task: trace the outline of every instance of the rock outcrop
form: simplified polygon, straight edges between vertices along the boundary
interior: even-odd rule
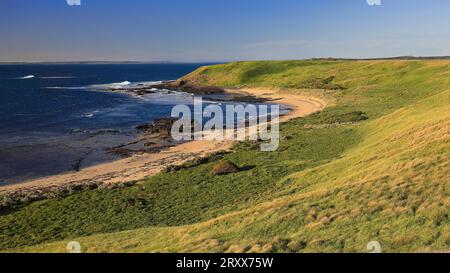
[[[197,85],[181,80],[180,81],[168,82],[167,82],[157,85],[152,86],[153,88],[160,89],[164,89],[176,91],[181,91],[194,94],[195,95],[203,95],[222,94],[226,92],[223,88],[212,86],[201,86]]]

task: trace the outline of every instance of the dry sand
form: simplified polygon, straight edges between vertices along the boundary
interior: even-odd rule
[[[205,156],[211,153],[230,149],[232,145],[232,141],[213,141],[201,140],[184,143],[159,153],[136,155],[128,158],[83,169],[77,172],[71,172],[23,182],[22,183],[0,186],[0,192],[38,189],[67,184],[72,183],[78,183],[86,181],[95,181],[105,183],[110,183],[129,182],[143,179],[161,172],[166,166],[173,165],[179,165],[186,161],[191,160],[197,157]],[[237,93],[244,93],[272,100],[273,103],[281,104],[289,106],[292,110],[286,115],[280,118],[281,123],[293,118],[305,116],[321,110],[326,106],[326,102],[316,98],[304,96],[288,94],[283,94],[279,92],[265,89],[250,88],[248,89],[231,89],[226,91]]]

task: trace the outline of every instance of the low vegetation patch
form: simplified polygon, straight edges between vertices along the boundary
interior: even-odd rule
[[[225,155],[229,153],[228,151],[219,151],[210,154],[204,157],[198,157],[192,160],[187,161],[182,164],[176,165],[170,165],[165,168],[162,172],[163,173],[168,173],[175,172],[192,168],[211,162],[213,162],[223,158],[224,156]]]
[[[312,78],[300,83],[296,84],[291,84],[285,87],[291,88],[300,89],[314,89],[335,90],[345,90],[346,88],[342,86],[337,84],[333,84],[334,78],[336,77],[332,76],[331,77],[323,78],[315,78],[317,77]]]
[[[129,187],[135,184],[137,182],[115,183],[109,184],[93,181],[87,181],[89,182],[75,183],[64,185],[51,186],[41,189],[29,189],[13,191],[0,194],[0,215],[14,209],[18,209],[33,202],[44,200],[63,198],[75,194],[98,189],[116,189]]]
[[[368,120],[369,118],[367,114],[361,111],[354,111],[341,113],[333,111],[324,111],[322,112],[313,114],[316,119],[313,119],[313,124],[316,125],[342,124],[358,123],[359,122]]]

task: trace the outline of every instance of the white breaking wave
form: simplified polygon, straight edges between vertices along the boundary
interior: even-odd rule
[[[28,75],[26,76],[25,76],[18,78],[24,80],[27,79],[32,79],[36,77],[33,75]]]
[[[121,82],[104,84],[97,84],[85,86],[73,87],[63,87],[59,86],[51,87],[46,87],[46,89],[55,89],[78,90],[83,89],[88,90],[101,91],[122,90],[133,89],[143,87],[149,87],[152,91],[156,91],[160,89],[152,88],[150,87],[153,85],[157,85],[163,83],[162,81],[155,81],[137,82],[133,83],[129,81],[125,81]]]
[[[36,78],[41,79],[72,79],[77,77],[69,76],[55,76],[41,77],[37,77],[34,75],[28,75],[26,76],[25,76],[17,78],[18,79],[19,79],[23,80]]]
[[[56,86],[54,87],[45,87],[45,89],[49,89],[62,90],[74,90],[85,89],[88,87],[64,87]]]
[[[137,82],[133,83],[128,81],[124,81],[124,82],[113,83],[105,84],[101,84],[91,85],[85,88],[87,88],[99,90],[104,90],[125,89],[132,89],[142,87],[147,87],[148,85],[149,89],[152,85],[157,85],[162,83],[162,81],[155,81]]]
[[[147,81],[143,82],[138,82],[131,84],[136,87],[137,86],[149,86],[161,84],[164,82],[162,81]]]
[[[91,118],[93,117],[98,113],[101,111],[96,110],[96,111],[85,113],[81,116],[87,118]]]
[[[131,82],[127,81],[122,81],[124,82],[106,84],[101,84],[88,86],[88,89],[90,86],[90,88],[103,90],[114,89],[121,89],[123,88],[131,85]]]

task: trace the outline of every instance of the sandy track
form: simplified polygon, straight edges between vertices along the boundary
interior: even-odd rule
[[[160,153],[136,155],[128,158],[83,169],[78,172],[71,172],[23,182],[22,183],[0,186],[0,192],[24,190],[40,189],[74,183],[81,183],[87,181],[93,181],[105,183],[114,183],[135,181],[140,180],[158,173],[169,165],[177,165],[200,156],[205,156],[211,153],[230,149],[232,142],[228,141],[210,141],[202,140],[200,141],[194,141],[178,145]],[[227,91],[238,93],[245,93],[272,100],[274,103],[283,104],[288,106],[293,110],[288,114],[279,119],[283,122],[293,118],[305,116],[321,110],[326,106],[326,102],[312,97],[279,93],[271,90],[253,88],[251,89],[231,89]]]

